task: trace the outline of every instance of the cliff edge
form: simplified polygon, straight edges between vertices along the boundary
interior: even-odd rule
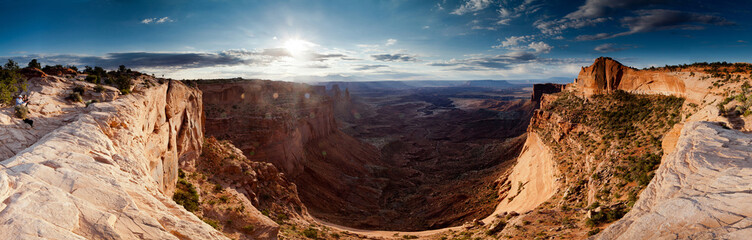
[[[177,181],[178,161],[189,161],[200,154],[203,135],[201,92],[174,81],[162,84],[147,83],[142,79],[133,90],[134,94],[122,96],[111,102],[94,103],[86,107],[81,104],[59,109],[55,112],[74,112],[64,118],[55,118],[56,114],[31,111],[38,123],[61,122],[61,126],[51,130],[28,147],[19,151],[13,156],[0,162],[0,231],[6,239],[225,239],[223,235],[169,199]],[[77,84],[91,87],[82,82],[63,78],[47,77],[32,79],[32,83],[44,87],[45,91],[31,93],[32,101],[41,100],[44,94],[49,101],[64,102],[64,93]],[[19,119],[8,118],[3,127],[14,128],[15,134],[22,136],[29,130],[18,124]]]
[[[735,130],[725,129],[716,123],[706,122],[691,122],[686,124],[678,141],[675,151],[664,159],[653,180],[643,192],[631,211],[620,220],[607,228],[596,239],[745,239],[752,235],[752,192],[748,189],[752,184],[752,136]]]

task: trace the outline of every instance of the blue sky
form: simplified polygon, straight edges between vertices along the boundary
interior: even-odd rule
[[[752,5],[751,1],[648,0],[587,0],[565,1],[523,0],[449,0],[429,1],[407,0],[373,1],[227,1],[223,0],[203,1],[83,1],[4,1],[0,5],[0,56],[16,60],[24,64],[35,57],[43,64],[97,65],[112,68],[122,64],[146,72],[181,79],[238,77],[296,81],[349,80],[412,80],[533,79],[576,76],[581,66],[589,65],[595,57],[609,56],[635,67],[708,61],[748,62],[752,51]]]

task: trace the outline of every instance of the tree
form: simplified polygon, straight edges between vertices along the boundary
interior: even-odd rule
[[[8,62],[4,65],[4,69],[12,71],[15,71],[19,69],[18,63],[12,60],[13,59],[8,59]]]
[[[33,59],[28,63],[28,67],[30,68],[34,68],[41,69],[41,64],[36,60],[38,59]]]
[[[127,69],[126,69],[125,65],[120,65],[118,71],[120,73],[125,73]]]

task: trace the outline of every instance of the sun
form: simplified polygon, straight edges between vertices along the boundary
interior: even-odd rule
[[[298,39],[289,39],[284,43],[284,47],[290,54],[294,55],[298,55],[304,52],[309,49],[312,44],[312,43],[309,42],[304,40]]]

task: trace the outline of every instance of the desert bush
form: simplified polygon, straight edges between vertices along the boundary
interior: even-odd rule
[[[26,119],[28,115],[28,109],[26,106],[20,105],[18,105],[14,107],[14,110],[15,116],[21,119]]]
[[[33,68],[41,69],[41,64],[36,60],[38,59],[33,59],[28,63],[28,67]]]
[[[310,227],[302,231],[303,236],[304,236],[311,239],[318,239],[318,237],[319,233],[317,229]]]
[[[76,102],[83,102],[83,99],[80,93],[76,92],[73,92],[69,94],[67,98],[69,101]]]
[[[254,230],[255,229],[254,226],[249,224],[250,225],[246,225],[240,229],[246,233],[252,233]]]
[[[73,89],[73,92],[80,93],[78,94],[82,95],[84,94],[86,90],[84,86],[80,85],[76,85]]]
[[[101,85],[97,84],[94,88],[93,90],[98,93],[101,93],[105,91],[105,88]]]
[[[14,98],[17,92],[26,90],[26,83],[25,79],[22,75],[17,72],[17,65],[10,64],[13,60],[8,60],[11,61],[0,72],[0,105],[4,104],[8,105],[12,104]],[[11,68],[7,68],[8,65],[11,65]],[[12,67],[15,66],[16,70]]]
[[[86,83],[87,82],[98,84],[100,83],[100,77],[96,75],[88,75],[85,79]]]
[[[221,230],[218,222],[214,220],[205,218],[201,220],[203,220],[203,221],[214,228],[214,229]]]
[[[199,199],[198,192],[192,184],[185,180],[185,175],[183,171],[179,170],[178,182],[177,182],[175,191],[173,196],[173,200],[177,203],[181,205],[187,210],[193,212],[197,211],[199,208]]]
[[[127,94],[131,93],[131,92],[130,88],[133,86],[133,82],[131,78],[127,76],[123,75],[118,75],[120,76],[115,77],[113,82],[117,88],[121,91],[122,94]]]

